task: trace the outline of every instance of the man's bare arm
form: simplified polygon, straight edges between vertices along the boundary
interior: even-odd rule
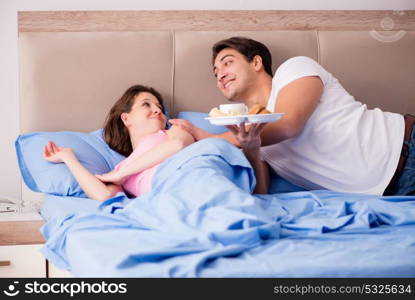
[[[323,92],[323,84],[320,78],[316,76],[308,76],[296,80],[282,88],[277,96],[276,105],[274,111],[284,113],[284,116],[279,120],[275,122],[267,124],[261,134],[262,146],[271,145],[296,136],[300,134],[306,123],[316,108]]]

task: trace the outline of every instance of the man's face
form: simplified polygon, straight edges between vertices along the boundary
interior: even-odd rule
[[[253,63],[249,63],[244,56],[234,49],[226,48],[219,52],[215,60],[213,69],[215,76],[217,79],[217,86],[227,99],[234,101],[244,101],[246,97],[250,87],[255,82],[254,78],[255,74]]]

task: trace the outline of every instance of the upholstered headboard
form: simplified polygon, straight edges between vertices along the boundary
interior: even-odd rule
[[[139,83],[152,86],[162,93],[172,115],[182,111],[207,111],[214,106],[227,101],[216,88],[211,62],[211,46],[218,40],[236,35],[254,38],[266,44],[272,52],[274,70],[285,60],[293,56],[302,55],[312,57],[336,77],[357,100],[366,103],[370,108],[377,107],[389,111],[415,114],[415,30],[388,31],[383,40],[379,38],[379,32],[364,27],[350,30],[327,28],[323,26],[310,26],[304,23],[302,27],[272,27],[265,24],[249,31],[225,30],[193,30],[190,26],[185,30],[168,30],[155,26],[155,31],[147,27],[142,31],[137,29],[108,32],[100,30],[90,31],[68,30],[19,30],[20,120],[21,132],[66,130],[91,131],[102,126],[105,116],[111,106],[130,85]],[[24,191],[23,198],[30,197]],[[397,37],[392,41],[387,36]]]
[[[101,127],[105,116],[111,106],[131,84],[140,83],[152,86],[161,91],[173,115],[182,110],[207,111],[213,106],[227,101],[216,88],[211,66],[211,47],[215,41],[235,35],[251,37],[265,43],[272,52],[274,70],[285,60],[292,56],[305,55],[316,60],[337,77],[355,98],[371,107],[379,107],[385,110],[402,113],[409,112],[415,113],[415,60],[413,54],[415,50],[415,32],[408,32],[399,40],[392,43],[380,42],[364,31],[286,31],[224,32],[145,32],[24,32],[19,35],[21,132],[40,130],[71,130],[88,131]]]

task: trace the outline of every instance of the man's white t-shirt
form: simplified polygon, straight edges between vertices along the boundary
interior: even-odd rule
[[[342,192],[360,193],[382,195],[393,175],[398,165],[404,134],[404,120],[402,115],[388,112],[384,112],[377,108],[369,109],[363,104],[355,100],[341,85],[336,78],[310,57],[292,57],[279,66],[272,80],[272,89],[267,107],[268,111],[274,111],[279,90],[294,80],[307,76],[319,76],[324,85],[324,90],[318,105],[299,135],[280,143],[267,146],[261,148],[263,158],[279,175],[295,184],[308,189],[327,189]]]

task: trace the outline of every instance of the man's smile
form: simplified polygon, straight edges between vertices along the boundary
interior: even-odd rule
[[[223,88],[226,89],[232,84],[235,79],[231,79],[223,83]]]

